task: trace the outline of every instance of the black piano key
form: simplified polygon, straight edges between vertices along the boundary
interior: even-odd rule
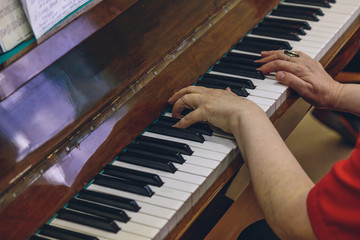
[[[110,232],[117,233],[120,229],[116,222],[110,219],[102,218],[85,214],[64,209],[63,209],[58,212],[58,213],[56,217],[57,218],[80,224]]]
[[[290,46],[288,47],[281,44],[272,43],[264,41],[253,41],[245,39],[244,40],[238,43],[234,46],[234,50],[235,49],[243,51],[258,53],[261,53],[261,51],[277,50],[281,49],[285,49],[290,50],[291,48]],[[254,31],[255,30],[260,30],[256,27],[253,31],[252,33],[260,35],[266,35],[264,36],[270,35],[278,38],[281,33],[277,32],[269,31],[272,33],[270,34],[262,34],[258,31]],[[251,64],[245,64],[245,66],[247,65],[251,66],[251,68],[255,69],[259,67],[259,63],[252,62]],[[221,62],[226,61],[227,56],[225,56],[225,57],[221,59]],[[283,39],[287,39],[284,35]],[[258,38],[254,37],[254,39],[260,39]]]
[[[279,31],[275,28],[265,27],[256,27],[250,32],[253,34],[257,35],[273,37],[283,39],[296,41],[300,41],[301,39],[297,33],[293,32],[283,32]],[[270,50],[272,49],[263,49],[266,50]],[[278,49],[274,49],[272,50],[277,50]]]
[[[39,234],[40,234],[44,236],[51,237],[56,239],[75,240],[98,240],[98,238],[93,236],[88,235],[65,229],[49,225],[45,225],[40,229]]]
[[[281,4],[279,5],[278,5],[276,9],[278,10],[282,10],[287,11],[294,13],[312,14],[316,14],[318,16],[324,16],[324,14],[320,8],[307,7],[303,7],[290,5]]]
[[[67,208],[72,209],[77,211],[86,213],[101,217],[102,217],[127,223],[130,219],[126,213],[123,210],[105,206],[77,199],[71,199],[66,207]]]
[[[291,31],[296,33],[299,35],[306,35],[305,29],[299,24],[293,25],[289,23],[279,23],[268,21],[263,21],[261,24],[261,26],[266,26],[270,27],[275,28],[281,31],[287,30],[287,31],[291,32]]]
[[[120,153],[116,159],[116,160],[125,162],[137,165],[151,168],[164,171],[173,173],[176,172],[177,168],[175,167],[171,161],[166,161],[159,159],[151,158],[145,155],[134,153],[129,152],[125,151],[125,152]]]
[[[252,63],[242,63],[230,57],[224,57],[217,63],[219,64],[223,64],[223,63],[227,65],[228,64],[233,65],[240,69],[251,71],[256,71],[257,68],[259,68],[258,64],[254,62]],[[246,45],[245,47],[247,48],[246,50],[235,47],[234,48],[234,49],[243,50],[249,52],[255,52],[259,53],[262,51],[259,49],[266,50],[277,50],[277,48],[269,47],[263,46],[259,47],[259,44],[255,43],[244,43],[243,46]],[[239,43],[235,46],[241,45],[241,43]]]
[[[139,143],[145,145],[158,149],[166,151],[173,151],[178,152],[182,154],[188,155],[192,155],[193,151],[191,149],[189,145],[183,143],[172,141],[160,139],[155,138],[141,135],[136,138],[135,143]]]
[[[156,174],[126,168],[120,167],[119,166],[107,165],[104,169],[103,174],[109,175],[111,176],[123,178],[135,181],[142,182],[159,187],[163,185],[163,182],[160,177]],[[129,151],[129,148],[127,148],[127,151]]]
[[[299,26],[289,25],[286,26],[279,24],[268,22],[263,22],[257,25],[259,26],[256,27],[263,28],[268,28],[277,32],[286,33],[295,33],[299,35],[306,35],[306,33],[303,28]]]
[[[246,70],[238,68],[238,66],[233,64],[225,63],[221,63],[214,65],[215,66],[211,69],[214,71],[220,72],[237,75],[241,76],[246,77],[254,78],[264,80],[265,78],[265,77],[262,72],[257,70],[253,71]]]
[[[241,40],[244,42],[256,43],[269,45],[273,45],[273,46],[278,48],[279,49],[284,49],[291,50],[292,48],[289,42],[280,40],[268,39],[263,38],[251,37],[246,36]],[[301,28],[303,27],[298,27]],[[275,22],[274,24],[276,24]],[[256,58],[255,60],[257,60]],[[259,65],[261,65],[260,63]]]
[[[193,131],[189,129],[183,129],[172,127],[158,125],[154,124],[147,130],[150,132],[161,134],[163,135],[175,137],[188,140],[202,143],[205,141],[204,137],[200,133]]]
[[[207,83],[203,81],[201,81],[196,84],[199,86],[203,86],[208,88],[217,89],[225,89],[229,86],[225,86],[222,84],[215,85]],[[244,87],[232,87],[231,90],[234,93],[239,96],[246,97],[249,95],[249,94]]]
[[[30,237],[29,240],[48,240],[50,239],[42,237],[34,235]]]
[[[89,190],[83,190],[77,195],[77,199],[78,198],[106,205],[111,206],[118,208],[124,209],[135,212],[138,212],[140,208],[136,201],[132,199],[116,196],[104,193],[97,192]]]
[[[305,13],[307,14],[302,13],[286,11],[287,10],[274,9],[271,13],[270,15],[277,16],[285,17],[290,18],[301,19],[306,20],[318,22],[319,20],[316,14],[309,12],[311,13]]]
[[[233,85],[237,86],[241,86],[250,89],[255,89],[255,85],[253,83],[250,79],[238,78],[226,76],[224,76],[213,74],[206,73],[201,80],[201,81],[216,82],[222,82],[226,85],[231,86]]]
[[[267,17],[265,18],[264,18],[263,22],[268,22],[280,24],[286,26],[288,26],[289,25],[302,27],[303,29],[310,30],[311,28],[311,27],[307,21],[295,20],[284,19],[272,18]]]
[[[192,130],[204,135],[211,136],[212,136],[212,132],[213,132],[209,125],[205,123],[204,123],[199,122],[192,125],[187,128],[188,129]],[[157,123],[164,124],[170,126],[171,126],[177,123],[180,119],[170,117],[166,116],[160,116],[157,121]]]
[[[111,188],[120,190],[137,194],[145,196],[151,197],[154,193],[151,189],[146,183],[133,181],[126,179],[125,179],[110,177],[102,175],[97,175],[94,179],[93,185],[94,184],[95,184]]]
[[[300,4],[310,5],[315,6],[321,7],[330,8],[331,6],[329,2],[330,1],[322,0],[285,0],[284,2]]]
[[[258,60],[262,58],[261,56],[252,55],[243,53],[232,52],[228,52],[226,55],[226,57],[231,56],[231,57],[235,57],[243,60],[244,61],[255,62],[253,61]]]
[[[246,60],[242,58],[239,58],[231,56],[229,54],[225,56],[219,61],[224,62],[232,63],[236,64],[248,66],[252,68],[252,69],[256,69],[262,66],[264,64],[254,62],[249,60]],[[273,47],[272,49],[274,49]]]
[[[170,161],[182,164],[186,161],[185,160],[181,154],[181,153],[174,151],[168,150],[162,149],[164,148],[159,148],[155,146],[150,146],[145,144],[139,143],[132,143],[127,146],[126,151],[132,152],[136,152],[142,154],[152,156],[161,156],[161,158],[166,159]]]
[[[279,48],[267,47],[262,47],[260,48],[256,45],[250,43],[238,42],[234,47],[234,49],[242,51],[250,52],[255,53],[260,53],[261,51],[278,50]],[[220,61],[223,62],[225,61]]]

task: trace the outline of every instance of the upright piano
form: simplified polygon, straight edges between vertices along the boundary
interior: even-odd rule
[[[203,1],[185,0],[181,1],[150,0],[105,0],[40,43],[34,43],[3,64],[0,73],[0,239],[194,239],[203,238],[209,230],[198,223],[214,215],[217,220],[227,210],[213,202],[221,197],[242,164],[241,157],[233,138],[203,123],[183,131],[172,128],[171,109],[166,100],[176,91],[192,83],[220,89],[230,85],[236,93],[253,101],[263,108],[284,139],[310,108],[295,92],[276,82],[273,75],[263,76],[253,63],[262,49],[289,49],[302,51],[319,60],[333,77],[344,68],[359,48],[360,4],[358,0],[215,0]],[[240,213],[242,219],[251,219],[251,212]]]

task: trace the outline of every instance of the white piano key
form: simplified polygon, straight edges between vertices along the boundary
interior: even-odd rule
[[[189,156],[185,155],[183,156],[187,163],[194,165],[211,168],[211,169],[215,169],[219,164],[221,162],[213,160],[201,158],[196,156]]]
[[[319,31],[311,31],[307,30],[305,36],[302,36],[302,40],[303,39],[311,41],[313,41],[326,42],[324,43],[328,42],[329,37],[330,39],[335,34],[331,32]]]
[[[215,135],[209,136],[204,135],[204,137],[206,141],[210,141],[216,143],[225,145],[229,147],[230,149],[235,150],[237,147],[237,145],[235,141],[231,139],[228,139],[221,137]]]
[[[202,176],[206,177],[207,176],[212,172],[212,169],[210,168],[203,167],[190,164],[187,163],[181,164],[174,163],[174,164],[179,170],[184,172],[191,173]]]
[[[115,234],[116,233],[113,233],[101,230],[83,225],[71,222],[66,221],[61,219],[55,218],[55,220],[54,218],[50,224],[50,225],[63,228],[82,233],[91,233],[102,238],[104,238],[110,240],[126,239],[129,240],[149,240],[152,238],[145,237],[138,235],[132,234],[121,230]],[[141,230],[140,228],[139,231]]]
[[[193,146],[191,146],[191,149],[194,151],[192,155],[204,158],[220,161],[223,161],[227,156],[227,154],[208,150],[209,149],[204,149]],[[228,151],[231,152],[231,151],[232,150]]]
[[[357,0],[337,0],[338,5],[339,4],[343,4],[355,6],[359,6],[360,4],[359,4],[360,2]]]
[[[123,231],[134,234],[140,235],[147,238],[154,239],[158,233],[159,233],[160,229],[155,228],[144,225],[131,222],[124,223],[120,222],[116,222],[118,225],[122,230]]]
[[[337,4],[345,4],[349,5],[358,6],[360,5],[359,3],[360,3],[358,0],[337,0],[337,2],[336,0]]]
[[[151,188],[158,196],[162,196],[168,198],[182,201],[186,201],[190,198],[191,194],[188,192],[183,191],[170,188],[169,188],[165,186],[158,187],[154,186],[151,186]]]
[[[338,28],[332,28],[327,26],[313,25],[310,30],[305,30],[306,34],[307,33],[312,31],[316,33],[317,32],[323,32],[330,33],[334,35],[335,35],[338,30]]]
[[[329,12],[324,16],[319,16],[319,22],[338,24],[339,27],[343,26],[345,22],[349,19],[350,16],[342,14],[332,13],[333,12]]]
[[[166,208],[161,207],[151,204],[139,201],[140,207],[141,207],[139,211],[141,213],[157,217],[162,218],[168,220],[172,219],[176,215],[176,211]]]
[[[57,240],[59,239],[54,238],[39,234],[38,234],[35,236],[41,237],[47,240]],[[101,240],[105,240],[107,239],[101,238]],[[99,237],[98,239],[100,240]]]
[[[171,188],[180,190],[191,193],[192,194],[197,190],[199,186],[198,185],[186,182],[173,179],[165,177],[161,177],[161,178],[164,182],[164,184],[163,186]]]
[[[274,101],[278,100],[281,94],[276,92],[272,92],[259,89],[248,89],[248,91],[250,94],[250,95],[266,98],[276,100]]]
[[[249,98],[249,95],[248,98],[249,99],[252,99],[251,97],[260,97],[264,99],[267,99],[275,101],[275,109],[278,109],[282,103],[281,101],[280,103],[280,98],[281,94],[272,92],[269,92],[261,90],[255,90],[257,89],[249,91],[250,95],[250,98]],[[278,98],[274,98],[275,94],[277,97]]]
[[[356,13],[356,8],[354,8],[354,5],[342,4],[334,4],[336,5],[332,5],[332,7],[330,9],[326,8],[321,8],[325,15],[326,15],[330,12],[341,14],[344,14],[350,16]]]
[[[270,106],[260,104],[256,104],[265,112],[268,112],[270,108]]]
[[[151,215],[145,214],[141,212],[133,212],[125,210],[124,210],[129,217],[131,218],[130,221],[136,223],[145,225],[156,228],[161,229],[167,224],[167,219],[162,218]]]

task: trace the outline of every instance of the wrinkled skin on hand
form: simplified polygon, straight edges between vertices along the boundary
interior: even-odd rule
[[[264,57],[256,62],[265,64],[258,69],[265,74],[272,72],[277,72],[276,76],[277,80],[295,90],[302,97],[310,103],[318,107],[334,109],[335,108],[343,86],[333,79],[324,69],[321,64],[304,53],[298,52],[301,57],[291,57],[287,62],[288,56],[283,51],[279,50],[275,51],[265,51],[260,54]]]
[[[229,89],[225,90],[213,89],[195,86],[189,86],[189,87],[182,89],[174,94],[169,100],[169,104],[174,104],[173,109],[173,117],[179,118],[181,113],[185,109],[194,109],[194,110],[181,119],[175,126],[176,127],[185,128],[197,122],[208,122],[217,127],[227,132],[232,133],[237,122],[236,121],[235,116],[239,114],[245,114],[256,109],[262,111],[255,103],[240,97],[235,94]]]

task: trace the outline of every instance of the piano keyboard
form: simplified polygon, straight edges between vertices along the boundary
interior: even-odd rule
[[[136,139],[84,189],[76,196],[30,239],[125,239],[130,240],[163,239],[195,204],[226,168],[238,152],[235,140],[214,135],[205,125],[199,124],[191,130],[172,129],[173,119],[168,117],[172,114],[166,113],[143,134]],[[275,80],[274,75],[264,76],[255,69],[259,66],[252,61],[260,56],[259,51],[266,49],[291,49],[304,52],[319,61],[352,22],[359,16],[360,4],[359,0],[339,0],[335,1],[315,0],[285,0],[219,61],[198,81],[198,85],[216,88],[231,86],[235,93],[257,103],[270,117],[285,100],[288,94],[288,88]]]

